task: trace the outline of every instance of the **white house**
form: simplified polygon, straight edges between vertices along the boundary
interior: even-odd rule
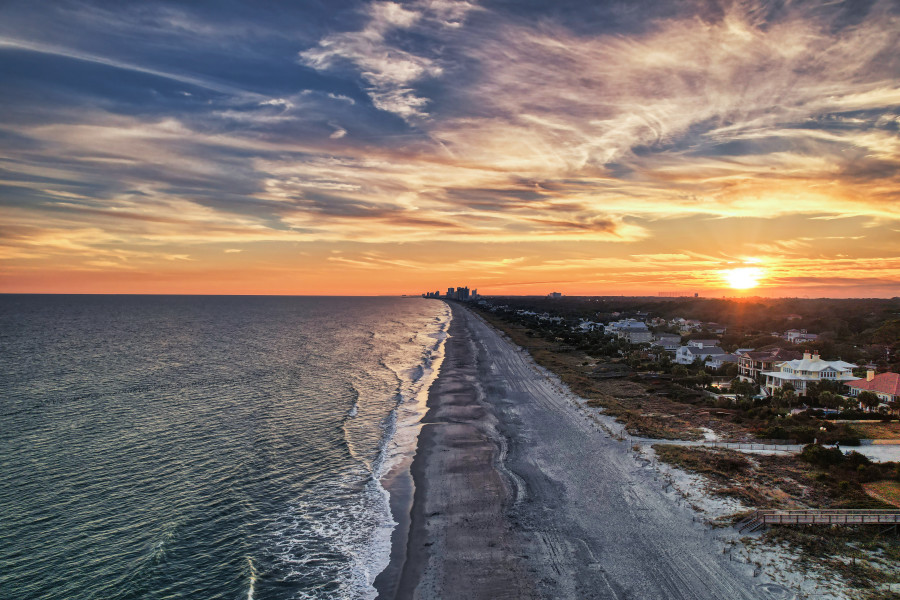
[[[706,362],[705,366],[713,369],[717,369],[728,363],[739,363],[739,356],[732,354],[724,353],[726,354],[719,354],[711,356]]]
[[[791,384],[798,395],[805,395],[808,384],[821,381],[829,381],[848,382],[858,379],[852,374],[852,370],[856,365],[842,361],[826,361],[821,359],[817,353],[813,354],[805,352],[802,359],[794,360],[778,363],[775,370],[761,373],[765,378],[765,388],[771,393],[789,383]]]
[[[644,343],[648,343],[652,341],[652,333],[646,328],[628,328],[622,329],[617,333],[618,337],[627,339],[631,344]]]
[[[697,339],[695,340],[691,340],[687,342],[687,346],[699,348],[709,348],[718,346],[719,341],[714,339]]]
[[[624,337],[624,335],[619,335],[620,332],[625,329],[639,329],[648,330],[647,326],[644,322],[634,319],[629,318],[609,323],[605,328],[605,333],[615,335],[619,337]]]
[[[782,337],[788,341],[797,344],[817,340],[818,335],[809,333],[804,329],[790,329],[785,332]]]
[[[578,328],[583,332],[592,332],[599,329],[603,327],[601,323],[590,321],[584,320],[579,323]]]
[[[678,364],[688,365],[693,363],[697,358],[701,358],[705,363],[712,357],[726,354],[723,349],[716,346],[710,347],[682,346],[676,351],[675,362]]]

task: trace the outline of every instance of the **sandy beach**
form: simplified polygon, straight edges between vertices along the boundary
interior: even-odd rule
[[[395,535],[395,544],[404,544],[403,551],[394,550],[389,568],[375,581],[380,598],[494,598],[775,599],[795,596],[749,564],[731,561],[724,548],[737,537],[731,530],[710,529],[687,504],[680,502],[652,466],[636,457],[626,442],[616,440],[600,429],[575,400],[521,350],[465,308],[455,304],[441,374],[431,388],[426,415],[411,470],[415,486],[406,539]]]

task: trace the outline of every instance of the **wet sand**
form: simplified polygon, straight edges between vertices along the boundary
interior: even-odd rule
[[[455,304],[442,369],[429,394],[428,409],[411,468],[414,488],[407,535],[397,535],[390,565],[375,582],[380,598],[473,598],[750,599],[792,598],[793,594],[755,573],[753,566],[729,561],[723,550],[725,541],[737,537],[731,531],[711,529],[695,520],[693,511],[665,490],[654,469],[635,457],[626,443],[617,441],[596,428],[576,401],[532,361],[530,357],[465,308]],[[407,502],[394,508],[402,513],[410,507]]]
[[[428,405],[411,470],[415,488],[405,549],[394,548],[390,566],[374,581],[380,598],[535,598],[534,585],[529,578],[506,512],[515,491],[497,467],[501,461],[499,435],[494,425],[495,419],[484,402],[478,374],[477,351],[465,320],[460,320],[461,310],[455,307],[440,373],[429,393]],[[395,510],[395,520],[405,525]],[[395,489],[389,485],[393,503]],[[395,508],[403,509],[402,499]]]

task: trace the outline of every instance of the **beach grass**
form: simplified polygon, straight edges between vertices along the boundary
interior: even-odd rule
[[[748,456],[733,451],[662,444],[655,444],[653,448],[659,460],[704,477],[706,492],[718,496],[739,499],[744,505],[759,508],[793,509],[804,508],[889,508],[883,499],[873,498],[866,493],[870,488],[889,493],[900,493],[900,484],[888,480],[865,485],[845,479],[853,476],[818,469],[789,456],[756,455]],[[751,545],[766,547],[787,546],[797,557],[796,569],[837,577],[852,589],[853,597],[875,600],[899,597],[883,586],[900,583],[900,539],[895,532],[875,527],[825,527],[821,526],[787,527],[772,526],[762,537],[744,540]],[[740,520],[746,513],[733,514],[733,521]]]
[[[867,494],[881,501],[896,507],[900,507],[900,481],[882,480],[883,481],[869,482],[862,485]]]
[[[587,400],[587,405],[598,408],[623,423],[630,434],[658,439],[703,439],[702,428],[714,424],[709,411],[687,404],[676,402],[648,391],[647,386],[624,379],[598,379],[594,374],[595,360],[584,353],[567,347],[561,343],[530,334],[526,327],[506,321],[487,311],[477,311],[487,322],[508,336],[514,343],[527,350],[538,364],[556,374],[574,393]]]
[[[893,422],[859,423],[853,424],[853,428],[858,434],[860,438],[869,439],[900,440],[900,422],[895,421]]]

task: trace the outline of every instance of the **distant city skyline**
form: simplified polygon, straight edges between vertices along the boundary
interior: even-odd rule
[[[705,296],[900,297],[900,5],[890,1],[818,3],[458,0],[360,1],[274,5],[192,2],[107,3],[7,1],[0,10],[1,132],[0,292],[361,295],[418,294],[460,280],[484,294],[648,295],[681,290]]]

